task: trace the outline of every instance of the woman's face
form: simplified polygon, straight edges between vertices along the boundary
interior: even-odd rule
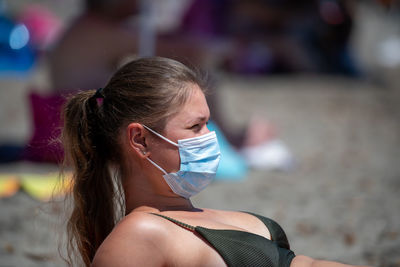
[[[172,141],[176,143],[181,139],[185,139],[203,135],[210,132],[206,126],[210,116],[210,112],[204,94],[197,85],[188,85],[193,87],[193,90],[186,103],[181,107],[177,113],[168,119],[162,135]],[[169,173],[179,171],[180,161],[178,148],[153,134],[149,141],[152,145],[149,151],[151,154],[151,159],[157,163]]]

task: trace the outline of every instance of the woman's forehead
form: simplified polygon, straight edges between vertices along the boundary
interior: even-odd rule
[[[182,123],[194,121],[194,120],[205,119],[207,120],[209,118],[210,114],[209,108],[205,97],[202,91],[197,87],[192,93],[187,100],[175,115],[175,116],[171,117],[170,121],[172,122],[174,121]]]

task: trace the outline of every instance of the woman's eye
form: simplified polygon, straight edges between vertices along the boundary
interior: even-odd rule
[[[196,124],[191,127],[190,128],[190,129],[194,129],[199,127],[201,125],[198,124]]]

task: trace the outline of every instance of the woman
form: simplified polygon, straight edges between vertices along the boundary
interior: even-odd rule
[[[69,100],[64,111],[64,126],[63,135],[66,155],[74,170],[73,209],[68,225],[70,248],[77,248],[85,265],[102,266],[302,266],[342,266],[338,263],[317,261],[305,256],[297,256],[291,251],[285,234],[276,222],[264,217],[248,213],[195,208],[189,198],[206,187],[215,175],[220,155],[215,133],[206,129],[210,114],[204,94],[205,84],[194,72],[178,62],[163,58],[149,58],[132,61],[116,72],[104,89],[79,93]],[[119,211],[126,215],[120,220],[118,216]]]

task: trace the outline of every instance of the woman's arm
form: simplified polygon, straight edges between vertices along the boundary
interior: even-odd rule
[[[291,263],[290,267],[346,267],[355,266],[353,265],[349,265],[331,261],[317,260],[307,256],[299,255],[294,258]]]

